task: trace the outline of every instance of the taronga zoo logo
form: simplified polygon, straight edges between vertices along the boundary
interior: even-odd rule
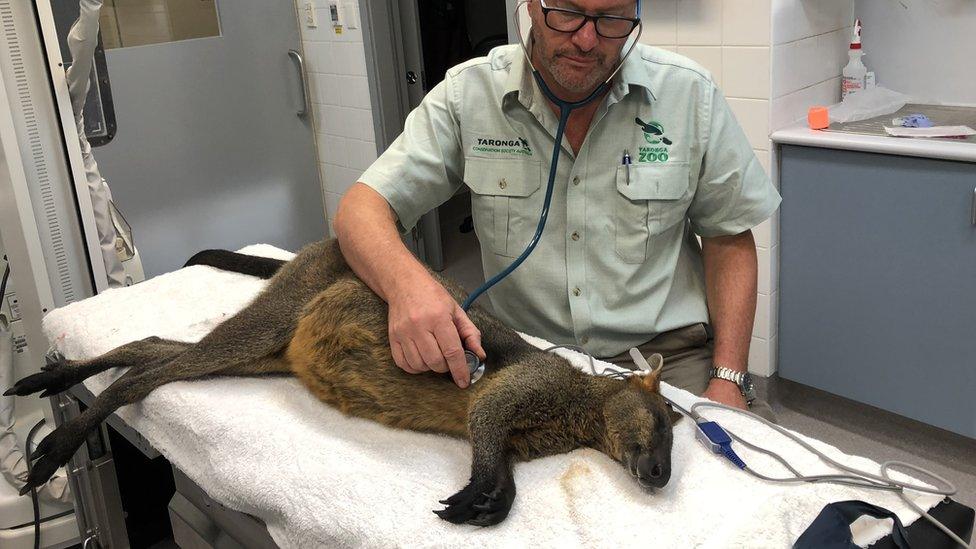
[[[638,162],[667,162],[669,158],[669,151],[668,147],[674,143],[666,137],[664,127],[659,122],[653,121],[646,123],[638,117],[634,121],[643,131],[645,140],[650,146],[640,146]]]
[[[473,150],[482,153],[505,154],[512,154],[526,156],[532,156],[533,152],[527,140],[521,137],[511,139],[483,138],[477,138],[477,143],[473,146]]]

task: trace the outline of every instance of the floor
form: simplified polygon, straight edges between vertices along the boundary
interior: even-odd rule
[[[767,400],[783,426],[833,445],[847,453],[867,457],[878,462],[897,460],[913,463],[938,474],[954,483],[958,490],[955,500],[970,507],[976,507],[976,440],[926,425],[894,414],[773,376],[757,380],[759,396]],[[457,281],[470,291],[484,281],[478,242],[473,232],[464,234],[458,230],[466,214],[467,195],[460,195],[441,208],[441,214],[444,243],[445,267],[443,274]]]

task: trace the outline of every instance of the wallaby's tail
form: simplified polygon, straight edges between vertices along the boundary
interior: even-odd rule
[[[184,267],[195,265],[205,265],[227,271],[240,273],[265,279],[269,279],[287,262],[282,260],[242,254],[225,250],[205,250],[196,254],[187,261]]]

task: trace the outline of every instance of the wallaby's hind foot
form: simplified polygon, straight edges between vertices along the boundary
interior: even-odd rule
[[[71,386],[65,386],[65,365],[66,361],[61,354],[54,356],[55,360],[47,362],[39,373],[30,375],[18,381],[4,392],[2,396],[27,396],[42,390],[41,398],[62,392]]]
[[[149,368],[171,359],[190,346],[190,344],[152,336],[144,339],[128,343],[93,359],[77,361],[66,360],[59,352],[46,363],[41,372],[23,378],[5,392],[5,396],[25,396],[42,391],[39,397],[46,397],[66,391],[75,385],[94,375],[115,367]]]
[[[472,479],[464,489],[447,499],[439,502],[445,505],[445,509],[433,512],[442,519],[455,524],[465,523],[483,527],[495,525],[503,521],[509,513],[516,495],[516,487],[510,472],[506,471],[493,478]]]
[[[29,474],[24,486],[19,493],[23,496],[48,481],[58,468],[66,464],[77,450],[84,442],[87,431],[72,427],[72,423],[70,422],[58,427],[42,440],[31,454],[32,463]]]
[[[84,363],[87,367],[107,369],[106,364],[117,365],[115,361],[120,356],[142,356],[146,361],[132,363],[132,367],[96,397],[92,405],[79,416],[63,424],[43,439],[31,458],[35,461],[21,494],[46,482],[59,466],[64,465],[84,442],[87,435],[119,408],[142,400],[155,389],[170,382],[205,378],[215,375],[254,375],[289,372],[287,362],[275,355],[244,361],[214,360],[201,351],[200,346],[157,339],[149,342],[133,342],[127,351],[123,351],[124,346],[95,360],[100,362]],[[76,370],[75,365],[69,364],[44,374]],[[164,357],[151,351],[167,353]]]

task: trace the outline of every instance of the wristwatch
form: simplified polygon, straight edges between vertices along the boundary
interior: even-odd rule
[[[710,379],[716,378],[726,380],[735,383],[739,388],[741,393],[746,400],[747,404],[751,404],[756,399],[754,387],[751,376],[748,372],[742,372],[719,366],[714,366],[710,369],[709,376]]]

